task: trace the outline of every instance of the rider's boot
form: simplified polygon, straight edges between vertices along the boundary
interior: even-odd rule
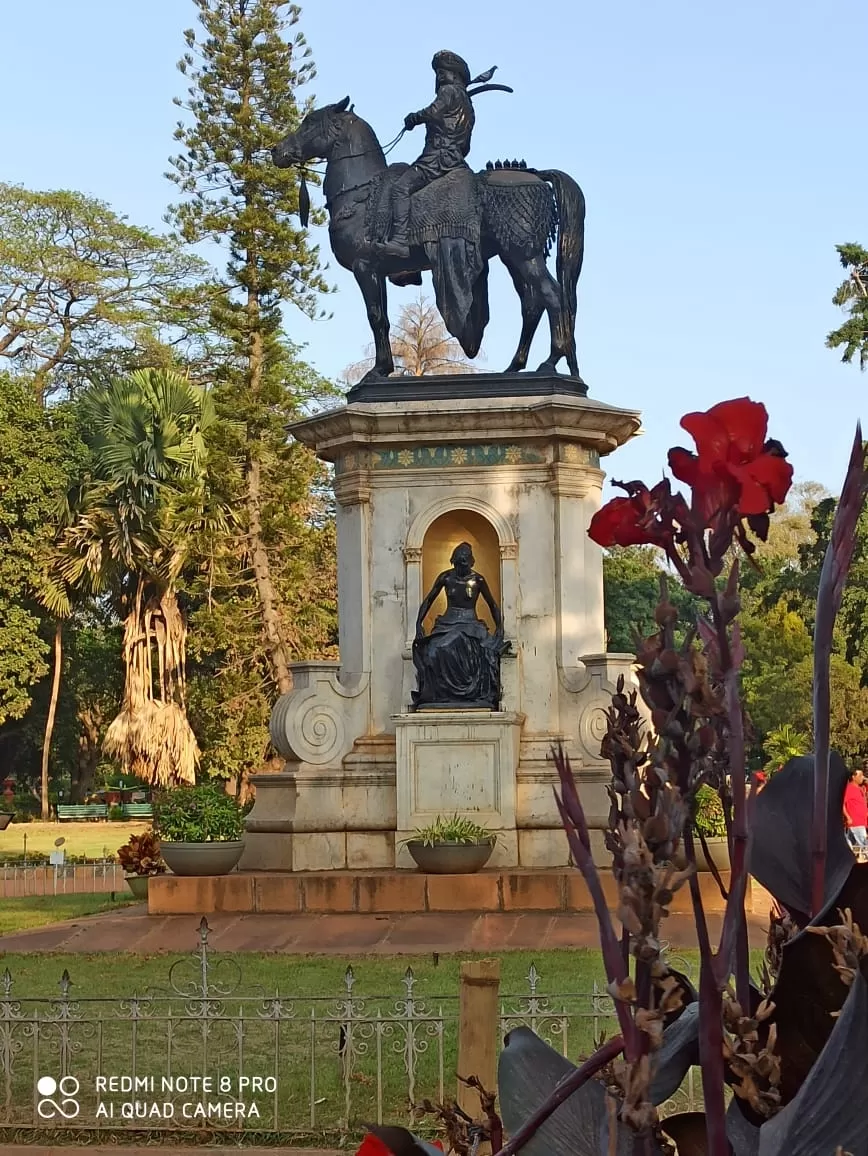
[[[378,246],[378,254],[383,257],[401,260],[408,259],[410,255],[409,234],[410,204],[410,193],[404,190],[399,184],[394,188],[392,211],[393,222],[390,240]]]

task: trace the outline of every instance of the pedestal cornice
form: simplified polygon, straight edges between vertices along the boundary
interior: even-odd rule
[[[604,457],[641,431],[640,413],[578,396],[542,394],[528,397],[461,398],[426,401],[352,403],[322,413],[294,424],[289,432],[324,459],[332,462],[349,453],[366,453],[373,446],[380,457],[370,465],[389,469],[389,460],[381,456],[394,446],[412,454],[411,446],[502,446],[508,464],[534,464],[523,459],[529,454],[533,456],[532,443],[545,444],[560,442],[582,446]],[[466,464],[474,465],[472,456]]]

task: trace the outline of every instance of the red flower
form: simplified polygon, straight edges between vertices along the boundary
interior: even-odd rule
[[[710,525],[723,511],[736,510],[739,517],[755,517],[767,514],[784,501],[792,481],[793,470],[780,443],[766,439],[768,416],[764,406],[747,398],[741,398],[720,403],[705,413],[690,413],[681,420],[682,427],[693,436],[697,450],[696,455],[680,447],[670,450],[669,462],[673,475],[693,488],[693,508],[700,514],[705,525]]]
[[[674,533],[673,516],[677,519],[684,510],[683,500],[678,495],[672,496],[668,481],[664,480],[650,491],[641,482],[612,483],[626,490],[629,496],[611,499],[592,518],[587,534],[602,547],[651,544],[665,548],[672,542]]]
[[[357,1151],[356,1156],[393,1156],[392,1152],[386,1144],[378,1137],[371,1133],[366,1133]]]
[[[643,513],[632,498],[616,497],[604,505],[592,518],[588,532],[592,540],[604,547],[649,544],[651,540],[646,531],[641,528],[640,523]]]
[[[356,1156],[394,1156],[391,1149],[378,1137],[371,1133],[367,1133],[364,1137],[359,1148],[357,1149]],[[432,1146],[442,1151],[443,1146],[440,1140],[434,1140]],[[407,1138],[411,1138],[409,1133],[405,1133]]]

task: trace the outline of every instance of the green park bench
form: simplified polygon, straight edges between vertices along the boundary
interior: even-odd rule
[[[108,807],[104,804],[81,804],[77,805],[65,804],[57,804],[57,817],[59,821],[69,820],[73,821],[99,819],[106,819],[108,814]]]
[[[149,820],[153,818],[153,811],[152,804],[148,803],[131,803],[123,805],[124,819],[147,819]]]

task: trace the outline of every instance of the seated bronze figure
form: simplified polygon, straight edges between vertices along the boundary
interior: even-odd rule
[[[501,614],[484,577],[473,570],[474,559],[471,546],[465,541],[456,547],[451,557],[452,568],[440,574],[418,610],[413,657],[419,686],[412,696],[414,709],[455,707],[499,710],[501,696],[500,658],[510,645],[504,640]],[[426,616],[442,589],[446,593],[447,610],[436,619],[430,634],[425,636],[423,625]],[[489,607],[496,627],[493,636],[476,614],[476,604],[480,595]]]

